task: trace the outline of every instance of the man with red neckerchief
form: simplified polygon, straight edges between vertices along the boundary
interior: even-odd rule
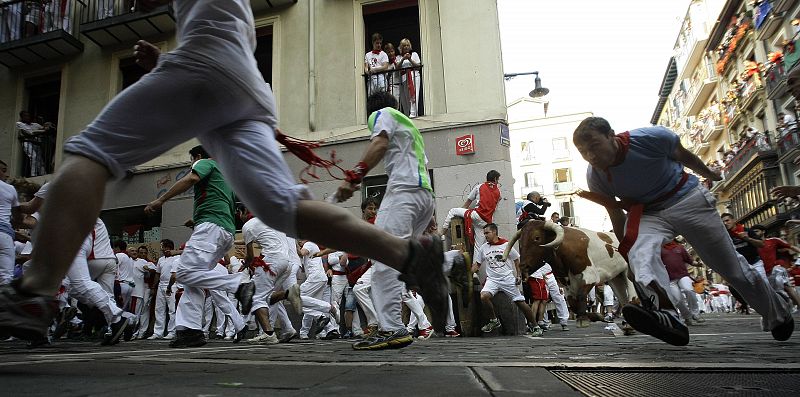
[[[499,186],[500,173],[495,170],[491,170],[487,173],[485,182],[475,186],[469,194],[464,204],[461,208],[452,208],[448,213],[443,223],[444,231],[448,229],[452,218],[457,216],[464,218],[466,232],[473,244],[473,257],[477,251],[477,248],[484,244],[486,241],[483,234],[483,229],[488,223],[493,223],[493,215],[501,198]]]
[[[502,326],[496,314],[491,300],[496,293],[502,292],[508,295],[511,299],[523,313],[527,321],[528,332],[533,334],[536,328],[536,322],[532,310],[525,302],[525,298],[516,286],[521,278],[519,266],[519,253],[512,248],[507,259],[502,261],[503,254],[509,241],[498,236],[497,224],[491,223],[484,226],[483,231],[487,242],[475,248],[475,255],[473,260],[472,273],[477,272],[481,266],[485,265],[486,273],[486,279],[480,294],[483,308],[488,311],[489,322],[481,330],[487,333]]]
[[[791,283],[791,279],[786,268],[783,267],[781,262],[786,261],[778,258],[779,250],[786,250],[800,253],[800,249],[779,238],[771,237],[766,237],[766,229],[761,225],[754,225],[751,229],[757,239],[763,239],[763,246],[758,249],[758,253],[761,258],[766,275],[773,289],[777,291],[784,291],[788,296],[796,305],[800,306],[800,298]]]
[[[597,117],[589,117],[580,123],[573,135],[574,144],[588,164],[587,179],[590,192],[580,192],[581,196],[600,203],[606,207],[620,243],[619,251],[626,257],[635,276],[635,285],[643,305],[628,304],[622,309],[626,321],[637,330],[674,345],[686,345],[689,341],[688,328],[679,319],[668,293],[669,277],[660,256],[662,245],[680,233],[690,243],[705,263],[730,283],[764,318],[764,330],[770,330],[775,340],[787,340],[793,332],[794,323],[786,303],[735,249],[715,207],[716,199],[699,182],[697,177],[684,172],[684,165],[709,180],[721,180],[720,174],[710,169],[696,156],[682,146],[679,137],[669,129],[659,126],[637,129],[616,135],[607,120]]]

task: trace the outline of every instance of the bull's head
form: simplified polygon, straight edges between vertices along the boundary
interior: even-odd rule
[[[529,221],[524,227],[519,230],[508,244],[503,255],[503,260],[507,259],[511,249],[516,242],[522,238],[524,232],[526,240],[536,244],[543,248],[548,248],[557,249],[563,241],[564,237],[564,231],[563,227],[550,221]],[[548,231],[555,234],[555,238],[548,242]]]

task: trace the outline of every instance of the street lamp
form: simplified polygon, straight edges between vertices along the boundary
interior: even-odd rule
[[[535,87],[529,94],[530,97],[535,98],[543,97],[549,93],[549,89],[542,87],[541,80],[538,75],[539,71],[530,72],[514,73],[504,74],[503,78],[507,81],[517,76],[526,75],[536,75],[535,82]]]

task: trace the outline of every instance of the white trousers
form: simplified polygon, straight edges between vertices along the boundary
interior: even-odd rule
[[[140,336],[143,336],[148,330],[151,318],[150,315],[150,308],[152,304],[152,291],[149,287],[145,286],[143,290],[143,296],[138,299],[135,313],[137,320],[137,329]]]
[[[549,294],[556,308],[556,312],[559,319],[560,324],[567,324],[569,314],[567,305],[564,297],[559,288],[556,278],[552,273],[544,277]]]
[[[410,319],[407,328],[411,331],[414,327],[418,327],[421,330],[428,329],[432,326],[424,312],[424,300],[420,295],[412,292],[407,291],[403,294],[402,299],[403,303],[408,307],[411,312]]]
[[[483,232],[483,227],[486,226],[486,222],[481,218],[477,211],[473,211],[471,214],[472,225],[474,240],[472,258],[474,258],[476,250],[486,242]],[[462,208],[451,208],[448,212],[443,224],[445,227],[449,228],[452,218],[457,216],[458,217],[464,218],[465,214],[468,209]]]
[[[252,279],[255,284],[255,293],[253,299],[253,305],[251,310],[251,314],[257,310],[263,308],[270,308],[269,301],[272,294],[275,290],[276,286],[280,286],[284,284],[284,280],[288,278],[290,272],[290,266],[288,260],[284,258],[264,258],[265,262],[269,264],[269,272],[262,267],[256,267]]]
[[[114,295],[114,283],[118,266],[116,258],[107,258],[103,259],[96,259],[86,260],[91,278],[95,281],[108,293],[113,297]]]
[[[113,296],[113,273],[111,279],[111,292],[106,291],[102,286],[93,280],[90,274],[87,259],[92,249],[93,242],[90,235],[83,243],[77,255],[70,266],[66,276],[69,280],[70,290],[70,295],[86,305],[97,308],[103,315],[108,325],[112,324],[120,320],[123,312],[117,305]],[[115,258],[113,263],[116,264]]]
[[[124,311],[133,312],[128,308],[130,308],[130,304],[132,296],[133,288],[125,281],[120,281],[120,287],[121,307]]]
[[[645,213],[640,222],[639,235],[629,254],[629,261],[637,282],[648,294],[655,295],[648,285],[654,281],[665,291],[670,291],[669,278],[660,256],[661,246],[679,234],[684,236],[707,266],[719,274],[731,284],[756,311],[764,317],[766,329],[771,329],[783,323],[789,314],[787,304],[771,287],[765,278],[752,268],[742,256],[737,253],[716,209],[716,199],[705,188],[698,186],[669,208]]]
[[[310,197],[306,185],[297,183],[278,146],[273,129],[275,109],[268,109],[260,103],[269,102],[272,98],[255,98],[211,65],[175,54],[162,54],[157,67],[115,97],[80,135],[72,137],[64,144],[64,151],[92,159],[106,166],[115,178],[123,178],[125,170],[153,159],[181,143],[196,137],[218,163],[226,181],[253,213],[266,224],[291,236],[296,236],[295,226],[297,201]],[[226,62],[239,63],[247,60],[234,59]],[[131,144],[147,141],[148,145]]]
[[[163,336],[166,327],[167,333],[174,333],[175,329],[176,306],[175,299],[175,290],[174,285],[168,296],[166,293],[167,285],[159,284],[156,294],[154,335]],[[166,320],[168,314],[170,320]]]
[[[434,209],[434,202],[432,194],[428,191],[420,188],[410,189],[401,189],[388,186],[376,218],[375,225],[386,232],[404,239],[414,238],[422,235],[430,222]],[[399,280],[399,271],[379,262],[374,262],[372,278],[372,296],[380,328],[384,331],[394,331],[406,328],[402,319],[402,294],[406,289],[404,283]]]
[[[360,277],[353,288],[353,293],[359,305],[364,312],[368,326],[374,325],[378,325],[377,313],[373,304],[371,282],[373,272],[373,268],[371,267]]]
[[[681,278],[670,282],[670,300],[677,303],[678,310],[684,319],[689,319],[699,314],[699,308],[697,302],[697,295],[694,291],[691,278],[688,275]]]
[[[322,316],[329,316],[329,322],[320,334],[324,336],[328,332],[338,329],[338,325],[334,318],[330,317],[330,311],[331,307],[330,298],[330,289],[326,281],[312,282],[306,281],[300,286],[303,308],[303,315],[300,333],[301,336],[308,336],[310,328],[315,318]]]
[[[15,251],[14,241],[12,237],[6,233],[0,232],[0,285],[4,285],[9,283],[12,281],[16,256]]]
[[[603,306],[607,307],[610,306],[613,308],[615,300],[615,296],[612,288],[607,284],[605,284],[603,290]]]

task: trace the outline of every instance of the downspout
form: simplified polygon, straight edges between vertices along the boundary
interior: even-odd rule
[[[309,44],[308,48],[308,62],[309,66],[308,85],[309,107],[309,128],[310,132],[314,132],[316,128],[315,124],[316,112],[316,86],[315,82],[316,78],[315,73],[315,43],[314,39],[315,35],[315,2],[311,0],[308,2],[309,12],[308,10],[309,16],[308,40]]]

